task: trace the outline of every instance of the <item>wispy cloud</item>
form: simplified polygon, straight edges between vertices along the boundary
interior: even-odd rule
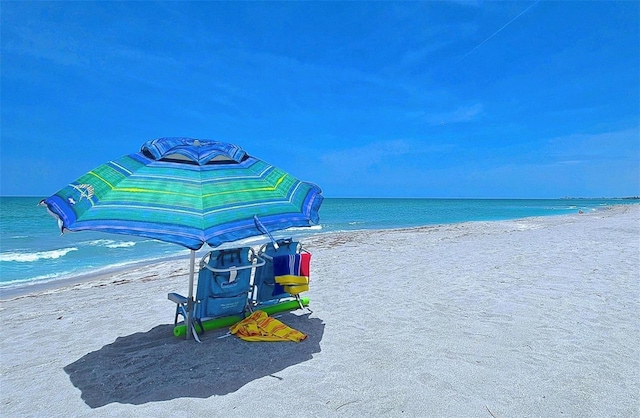
[[[446,2],[462,6],[472,7],[476,8],[482,6],[483,2],[482,0],[449,0]]]
[[[325,153],[319,159],[326,176],[336,179],[341,183],[359,185],[382,183],[396,184],[393,187],[406,187],[406,182],[422,177],[426,169],[435,165],[435,161],[446,159],[455,149],[456,145],[448,142],[429,142],[416,139],[391,139],[374,141],[360,146],[345,148],[336,151]]]
[[[544,190],[548,197],[559,197],[567,195],[580,196],[617,196],[636,195],[640,189],[640,128],[634,128],[591,134],[573,134],[542,141],[534,148],[529,148],[526,159],[521,157],[525,155],[525,149],[519,150],[520,157],[516,161],[504,158],[473,168],[472,176],[477,182],[479,187],[491,191],[501,190],[508,196],[526,196],[534,190]]]
[[[396,139],[394,140],[380,140],[359,146],[346,148],[336,151],[325,153],[320,158],[321,173],[317,177],[318,181],[327,187],[327,192],[344,196],[390,196],[413,192],[407,189],[419,185],[422,174],[421,154],[426,148],[420,148],[421,144],[414,140]]]
[[[554,138],[548,141],[547,146],[547,150],[550,156],[554,159],[556,163],[567,164],[586,163],[607,160],[633,161],[640,166],[640,127],[635,127],[627,129],[593,134],[576,134]]]
[[[420,65],[422,70],[424,66],[433,55],[443,50],[445,50],[455,43],[455,41],[451,39],[444,39],[446,40],[431,41],[420,47],[408,50],[403,55],[398,64],[392,65],[403,69],[414,68]]]
[[[396,157],[408,154],[412,152],[412,147],[409,141],[403,140],[388,140],[384,141],[377,141],[358,147],[348,148],[324,154],[321,158],[322,163],[326,165],[334,173],[360,173],[365,172],[385,159]]]
[[[414,112],[411,117],[423,120],[432,125],[437,125],[461,123],[471,122],[480,119],[484,112],[484,107],[482,103],[476,103],[476,104],[461,106],[451,111],[439,112],[434,112],[432,113],[425,111]]]

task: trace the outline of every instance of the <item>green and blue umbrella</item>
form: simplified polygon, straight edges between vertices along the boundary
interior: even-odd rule
[[[58,218],[62,232],[87,230],[140,236],[178,244],[191,249],[191,263],[189,301],[192,297],[194,253],[205,244],[216,247],[221,244],[292,227],[312,226],[319,222],[318,211],[323,199],[320,188],[313,184],[299,180],[280,169],[248,154],[240,147],[228,143],[188,138],[161,138],[145,142],[140,151],[106,163],[90,171],[42,202]]]
[[[249,155],[238,146],[226,143],[185,138],[162,138],[146,142],[138,153],[127,155],[99,166],[43,201],[50,211],[60,219],[62,232],[88,230],[141,236],[178,244],[196,251],[205,243],[213,247],[263,233],[292,227],[311,226],[319,222],[318,211],[323,198],[318,186],[297,179],[276,167]]]

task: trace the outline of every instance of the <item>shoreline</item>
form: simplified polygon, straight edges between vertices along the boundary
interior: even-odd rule
[[[189,255],[175,255],[167,257],[155,257],[132,262],[124,265],[102,267],[98,272],[81,272],[75,275],[37,281],[26,281],[14,284],[0,285],[0,301],[6,301],[40,292],[54,291],[79,284],[93,282],[108,281],[111,276],[122,274],[133,271],[142,270],[143,266],[155,267],[171,261],[185,260],[188,264]],[[378,229],[360,229],[326,232],[314,232],[300,238],[303,243],[321,237],[334,235],[366,233],[386,231],[406,231],[417,230],[454,225],[494,222],[508,222],[536,218],[585,216],[611,210],[627,211],[629,203],[596,208],[591,212],[563,214],[554,214],[511,219],[483,220],[436,224],[429,224],[418,226]],[[209,250],[197,250],[196,260]],[[232,243],[226,243],[219,248],[232,247]],[[177,246],[176,253],[185,249]],[[255,247],[257,245],[247,244],[237,244]],[[580,200],[579,197],[572,200]]]
[[[153,258],[132,262],[126,265],[112,266],[105,267],[96,272],[79,273],[75,275],[39,281],[26,281],[18,284],[0,285],[0,301],[5,301],[32,295],[37,292],[41,293],[59,290],[83,283],[96,282],[107,280],[112,277],[134,271],[141,271],[144,266],[153,268],[164,263],[173,262],[184,259],[188,261],[189,256],[179,255],[162,258]]]

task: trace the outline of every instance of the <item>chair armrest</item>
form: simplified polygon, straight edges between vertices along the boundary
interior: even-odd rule
[[[168,299],[176,303],[177,304],[187,304],[188,298],[176,293],[169,293],[168,295]]]

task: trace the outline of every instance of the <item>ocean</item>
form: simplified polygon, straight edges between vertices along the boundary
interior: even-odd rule
[[[189,251],[176,245],[139,237],[102,233],[82,232],[61,234],[56,221],[43,206],[37,206],[41,198],[23,197],[0,197],[0,291],[30,284],[49,282],[86,274],[95,274],[149,260],[187,257]],[[310,228],[298,228],[274,233],[275,238],[293,236],[301,238],[316,234],[367,229],[388,229],[476,221],[488,221],[514,219],[535,216],[547,216],[601,210],[611,205],[639,203],[637,200],[622,199],[427,199],[326,198],[320,210],[320,225]],[[235,244],[256,245],[267,241],[267,237],[255,237]],[[200,253],[207,250],[206,245]]]

